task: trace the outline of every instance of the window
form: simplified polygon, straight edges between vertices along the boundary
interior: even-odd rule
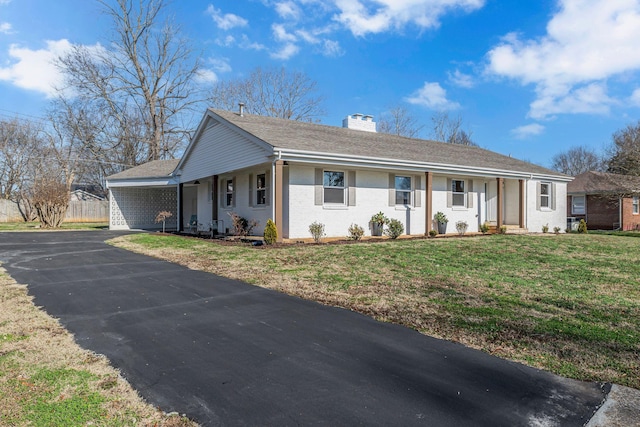
[[[572,196],[572,214],[577,215],[584,215],[585,213],[585,196],[583,195],[581,196]]]
[[[396,201],[395,201],[397,205],[411,205],[411,177],[403,176],[395,176],[395,193]]]
[[[258,174],[256,177],[256,205],[266,205],[266,174]]]
[[[550,208],[551,184],[549,183],[541,183],[540,186],[540,207],[543,208]]]
[[[632,202],[632,213],[635,214],[639,214],[640,212],[640,196],[634,196]]]
[[[233,206],[234,202],[234,179],[230,179],[226,181],[226,192],[225,205],[228,207]]]
[[[323,183],[324,203],[329,204],[345,204],[345,185],[344,172],[332,171],[324,171],[323,178]]]
[[[452,206],[462,207],[466,206],[465,201],[466,201],[465,188],[465,180],[451,180],[452,188],[451,187],[452,194]]]

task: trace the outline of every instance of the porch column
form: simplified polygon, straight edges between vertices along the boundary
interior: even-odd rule
[[[183,229],[183,223],[182,219],[183,211],[183,184],[181,183],[179,184],[178,185],[178,202],[177,211],[178,209],[177,216],[177,231],[182,233]]]
[[[274,219],[276,226],[278,236],[277,238],[277,242],[283,242],[283,184],[283,169],[284,161],[278,159],[275,163],[274,191],[275,189],[274,202]]]
[[[503,190],[504,178],[499,177],[497,180],[497,207],[496,211],[497,215],[497,225],[498,231],[503,224]]]
[[[212,192],[211,196],[212,204],[212,220],[214,221],[218,220],[218,212],[219,188],[219,184],[218,175],[214,175],[212,178]]]
[[[432,228],[433,222],[432,217],[433,217],[432,213],[433,193],[432,195],[433,173],[431,172],[425,172],[425,228],[425,235],[427,235]]]
[[[525,228],[525,180],[521,179],[519,181],[519,226],[521,229]]]

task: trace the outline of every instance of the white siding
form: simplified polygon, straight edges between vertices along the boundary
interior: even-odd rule
[[[448,176],[434,176],[432,185],[433,193],[432,215],[439,211],[443,212],[448,217],[447,233],[456,233],[455,222],[462,221],[467,222],[468,226],[467,232],[477,232],[479,222],[484,222],[484,213],[479,217],[479,211],[484,205],[479,202],[484,199],[484,183],[483,178],[459,176],[454,177]],[[456,179],[465,180],[467,187],[472,179],[473,181],[473,191],[471,191],[471,196],[466,196],[473,198],[473,207],[447,206],[447,194],[450,189],[447,187],[448,179]]]
[[[225,126],[218,124],[206,128],[197,140],[195,140],[186,160],[181,169],[181,182],[187,182],[252,166],[258,164],[268,162],[270,153],[265,149],[242,135],[233,131]]]
[[[526,185],[527,193],[527,227],[529,232],[542,232],[542,225],[549,225],[549,232],[553,232],[554,227],[559,227],[564,232],[566,228],[567,198],[567,190],[565,182],[556,182],[554,186],[554,194],[551,195],[555,198],[555,210],[547,209],[537,210],[537,184],[539,181],[533,180],[529,180]]]

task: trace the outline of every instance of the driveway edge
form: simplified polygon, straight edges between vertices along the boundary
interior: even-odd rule
[[[613,384],[609,393],[604,403],[584,427],[627,427],[640,426],[640,390]]]

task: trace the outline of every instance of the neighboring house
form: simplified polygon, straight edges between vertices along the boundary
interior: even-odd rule
[[[631,230],[640,230],[640,177],[591,171],[576,176],[574,180],[568,184],[567,189],[568,198],[567,203],[567,215],[573,223],[585,218],[589,229],[597,229],[610,230],[614,229]]]
[[[70,192],[70,201],[105,201],[105,198],[88,192],[80,189],[77,189]]]
[[[370,116],[355,115],[345,118],[342,128],[210,109],[204,116],[183,156],[171,172],[169,162],[154,162],[108,177],[107,182],[110,192],[112,229],[148,228],[159,210],[171,210],[178,217],[176,227],[185,228],[193,216],[204,225],[216,220],[226,229],[230,228],[229,213],[235,212],[243,217],[259,221],[256,232],[261,233],[268,218],[274,219],[280,239],[310,238],[308,227],[314,221],[325,223],[327,236],[345,236],[351,223],[356,223],[368,230],[371,216],[380,211],[403,222],[406,234],[423,235],[433,228],[433,214],[443,211],[449,218],[448,232],[455,232],[456,221],[467,221],[470,233],[476,231],[483,222],[525,230],[540,231],[543,225],[566,227],[566,184],[572,178],[548,169],[480,148],[408,138],[375,132],[375,125]]]

